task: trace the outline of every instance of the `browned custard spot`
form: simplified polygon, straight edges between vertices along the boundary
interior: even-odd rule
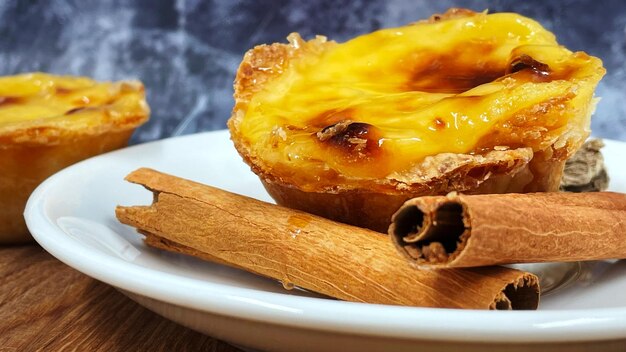
[[[4,96],[0,96],[0,106],[5,105],[13,104],[17,104],[21,102],[21,98],[20,97]]]
[[[358,160],[367,159],[378,156],[381,152],[380,141],[380,135],[375,127],[366,123],[347,121],[343,121],[336,124],[328,126],[317,133],[317,138],[325,145],[345,154],[348,160]]]

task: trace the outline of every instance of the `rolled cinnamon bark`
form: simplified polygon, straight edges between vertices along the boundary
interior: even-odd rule
[[[606,192],[581,193],[554,193],[467,195],[430,196],[408,200],[394,215],[388,232],[397,249],[414,264],[426,266],[451,267],[474,267],[490,265],[518,263],[572,261],[626,258],[626,194]]]
[[[194,256],[232,266],[282,281],[285,287],[297,286],[343,300],[373,303],[430,307],[486,309],[536,309],[539,297],[538,279],[535,275],[504,267],[493,267],[431,271],[416,269],[399,256],[386,237],[376,232],[335,222],[305,213],[267,203],[147,169],[140,169],[128,175],[127,180],[143,185],[154,193],[153,205],[148,206],[116,207],[116,215],[121,222],[135,227],[144,234],[148,245]]]

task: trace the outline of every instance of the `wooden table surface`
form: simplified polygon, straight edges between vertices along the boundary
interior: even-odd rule
[[[55,351],[64,350],[87,351],[222,351],[231,352],[241,351],[227,344],[174,323],[140,306],[113,288],[89,277],[71,268],[54,258],[37,245],[0,247],[0,351]]]

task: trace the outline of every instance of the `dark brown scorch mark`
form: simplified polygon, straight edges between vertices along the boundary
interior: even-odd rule
[[[379,144],[380,134],[375,127],[369,124],[360,122],[355,122],[346,120],[326,127],[316,134],[319,141],[326,145],[342,151],[347,154],[355,156],[361,159],[364,157],[372,157],[378,155],[382,149]]]
[[[542,83],[558,80],[569,80],[578,69],[576,66],[568,65],[564,65],[554,68],[545,63],[541,62],[526,54],[521,54],[513,59],[509,64],[507,70],[507,75],[512,74],[529,82]]]
[[[527,54],[523,54],[512,60],[507,69],[507,74],[515,73],[520,71],[530,69],[534,74],[547,77],[551,72],[550,67],[546,64],[536,60]]]

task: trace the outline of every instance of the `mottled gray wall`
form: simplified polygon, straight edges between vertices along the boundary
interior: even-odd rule
[[[452,6],[467,7],[475,10],[514,11],[532,17],[557,34],[560,42],[574,50],[584,50],[603,59],[608,72],[596,93],[603,98],[593,121],[594,134],[609,138],[626,140],[626,1],[571,0],[567,1],[427,1],[409,0],[387,1],[257,1],[143,0],[131,1],[51,0],[0,0],[0,75],[38,70],[62,74],[86,75],[105,80],[140,78],[148,87],[148,98],[153,111],[152,120],[141,128],[134,138],[135,143],[175,135],[224,128],[232,105],[232,83],[235,71],[243,53],[256,44],[283,41],[289,32],[298,31],[306,37],[322,34],[339,41],[383,27],[398,26],[423,18]]]

